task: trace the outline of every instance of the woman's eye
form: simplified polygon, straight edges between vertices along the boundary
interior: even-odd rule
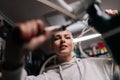
[[[61,39],[59,37],[55,37],[54,40],[55,41]]]
[[[71,37],[70,36],[66,36],[66,39],[71,39]]]

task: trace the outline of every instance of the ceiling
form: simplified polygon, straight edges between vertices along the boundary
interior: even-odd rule
[[[51,12],[52,11],[53,11],[55,10],[41,3],[36,0],[0,0],[0,11],[7,17],[14,22],[18,22],[25,21],[31,19],[43,19],[43,15],[44,15]],[[101,6],[104,11],[104,9],[108,9],[108,8],[120,10],[120,4],[119,6],[120,0],[102,0],[102,2]],[[68,4],[69,2],[69,4],[73,2],[77,1],[79,0],[65,0]],[[55,0],[51,0],[53,1]]]
[[[41,19],[43,15],[48,13],[52,11],[53,11],[55,10],[51,8],[43,4],[42,4],[36,0],[9,0],[11,1],[5,0],[0,0],[0,11],[6,16],[14,22],[19,22],[24,21],[30,19]],[[74,1],[76,0],[66,0],[70,2]]]

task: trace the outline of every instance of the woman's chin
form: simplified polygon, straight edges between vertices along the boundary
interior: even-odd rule
[[[62,51],[57,55],[62,56],[66,56],[70,55],[70,52],[66,51]]]

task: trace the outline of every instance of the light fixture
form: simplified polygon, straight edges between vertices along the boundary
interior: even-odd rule
[[[102,34],[97,34],[99,33],[95,34],[85,36],[78,38],[73,39],[73,41],[74,43],[87,40],[92,39],[98,37],[102,36],[100,35]]]

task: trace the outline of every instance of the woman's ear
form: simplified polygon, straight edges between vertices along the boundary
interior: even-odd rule
[[[53,38],[53,35],[51,35],[50,40],[50,49],[54,51],[53,40],[54,36]]]
[[[53,39],[53,37],[50,42],[50,48],[53,52],[54,50]]]
[[[50,48],[50,49],[54,51],[54,47],[51,43]]]
[[[74,50],[76,49],[76,45],[77,44],[73,43],[73,49],[74,47],[73,51]]]

